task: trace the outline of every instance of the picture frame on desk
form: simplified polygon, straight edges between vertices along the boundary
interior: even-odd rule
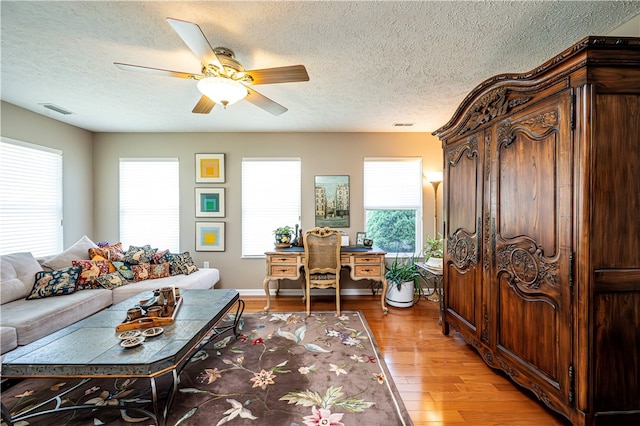
[[[364,241],[366,237],[366,232],[357,232],[356,235],[356,247],[364,247]]]

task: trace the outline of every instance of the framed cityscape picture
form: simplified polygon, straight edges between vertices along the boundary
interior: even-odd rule
[[[225,217],[225,188],[195,188],[195,217]]]
[[[315,227],[348,228],[350,225],[350,210],[349,179],[349,175],[331,175],[327,176],[315,176]]]
[[[195,154],[196,183],[225,183],[225,159],[224,154]]]
[[[225,222],[196,222],[196,251],[225,251]]]

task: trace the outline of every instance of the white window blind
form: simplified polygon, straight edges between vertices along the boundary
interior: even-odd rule
[[[119,189],[120,203],[119,207],[120,231],[120,239],[125,250],[131,245],[138,246],[149,244],[154,248],[163,249],[169,249],[172,253],[180,250],[179,230],[180,226],[179,207],[179,162],[176,158],[132,159],[121,158],[119,165]]]
[[[421,158],[364,158],[364,177],[363,181],[364,205],[366,216],[365,220],[367,236],[372,238],[375,245],[390,253],[407,252],[419,252],[422,242],[422,163]]]
[[[301,200],[301,160],[297,158],[244,158],[242,162],[242,257],[263,256],[266,251],[273,249],[274,245],[274,237],[273,230],[279,227],[287,225],[292,227],[300,222]]]
[[[63,250],[63,230],[62,151],[3,138],[0,142],[0,255],[16,252],[31,252],[35,257],[51,255]]]

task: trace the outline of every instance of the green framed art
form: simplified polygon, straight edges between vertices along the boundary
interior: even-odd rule
[[[195,188],[195,217],[225,217],[225,188]]]

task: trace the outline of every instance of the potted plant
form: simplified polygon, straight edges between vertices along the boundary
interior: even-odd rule
[[[385,298],[387,304],[397,307],[411,307],[414,303],[414,294],[422,295],[422,287],[419,281],[422,277],[415,262],[415,258],[413,257],[402,259],[396,258],[393,263],[387,269],[385,276],[389,284]]]
[[[286,247],[290,245],[292,240],[291,235],[293,231],[293,228],[289,226],[283,226],[275,229],[273,232],[275,236],[275,243],[276,247]]]
[[[438,235],[439,238],[432,238],[427,236],[424,245],[424,249],[423,254],[428,266],[436,268],[442,268],[443,263],[444,241],[441,235]]]

